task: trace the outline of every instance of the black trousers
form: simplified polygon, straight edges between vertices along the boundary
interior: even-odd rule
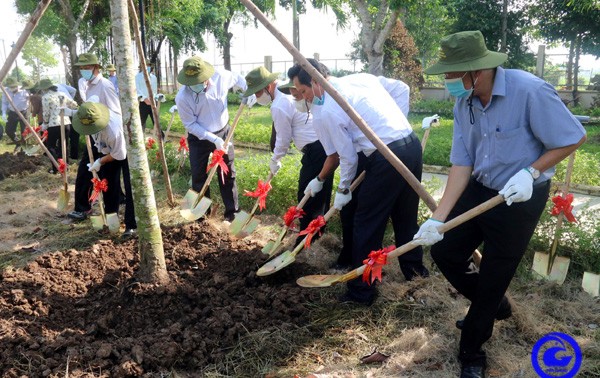
[[[192,189],[197,192],[201,190],[208,176],[207,171],[209,156],[216,148],[215,144],[206,140],[201,140],[189,133],[188,138],[189,154],[192,178]],[[224,216],[226,220],[233,220],[235,213],[239,211],[238,198],[238,191],[235,178],[236,174],[234,164],[235,155],[233,145],[231,145],[224,157],[224,161],[230,171],[224,177],[224,182],[222,179],[221,169],[217,168],[215,175],[218,180],[220,191],[225,207]],[[229,125],[224,128],[215,134],[225,140],[230,129]],[[209,187],[204,195],[210,199],[210,188]]]
[[[48,149],[53,157],[57,160],[62,157],[62,151],[60,130],[60,126],[51,126],[53,127],[48,127],[47,132],[48,130],[48,136],[45,144]],[[51,162],[51,166],[53,173],[56,173],[57,171],[56,167]]]
[[[149,116],[151,120],[153,125],[154,125],[154,121],[153,114],[151,106],[142,101],[140,102],[139,103],[139,110],[141,122],[143,129],[147,128],[146,127],[146,122]]]
[[[79,148],[80,134],[76,131],[74,127],[67,126],[67,131],[66,129],[69,139],[69,157],[74,160],[78,159],[79,157]]]
[[[25,125],[16,112],[9,110],[7,115],[6,130],[7,135],[12,141],[16,142],[19,138],[18,139],[16,133],[17,127],[17,123],[20,127],[20,133],[22,134],[25,129]],[[20,112],[25,116],[25,111]]]
[[[463,295],[472,302],[467,314],[461,334],[459,358],[463,364],[475,363],[480,364],[485,363],[485,353],[481,350],[482,344],[492,336],[494,320],[498,308],[513,277],[547,202],[550,181],[534,186],[532,198],[526,202],[514,203],[510,206],[503,203],[445,233],[443,240],[433,245],[431,249],[432,258],[449,282]],[[450,220],[497,195],[498,191],[486,187],[472,179],[446,220]],[[483,256],[478,274],[467,274],[471,253],[483,242]]]
[[[299,203],[304,196],[304,191],[309,182],[317,176],[321,170],[327,156],[322,145],[318,140],[303,147],[302,151],[303,155],[301,161],[302,166],[299,173],[297,199]],[[320,215],[324,215],[330,207],[333,182],[333,174],[324,181],[323,189],[313,197],[310,197],[303,208],[306,214],[299,220],[300,228],[302,231],[307,227],[309,223]],[[305,236],[298,236],[296,240],[296,245],[303,240]],[[319,237],[316,234],[313,240]]]
[[[417,221],[419,197],[397,170],[389,163],[379,151],[375,151],[367,158],[365,166],[366,174],[357,197],[357,204],[353,223],[354,231],[352,261],[353,268],[361,266],[371,251],[381,249],[385,230],[390,216],[393,226],[396,246],[402,245],[412,240],[419,227]],[[417,179],[421,180],[422,166],[422,155],[421,146],[417,136],[413,133],[406,138],[393,142],[388,145],[391,150],[413,174]],[[423,248],[418,247],[398,258],[402,272],[408,281],[416,275],[421,275],[426,271],[422,264]],[[350,295],[358,300],[368,301],[376,295],[375,285],[367,285],[360,277],[347,283],[347,287]]]
[[[135,215],[133,199],[127,159],[120,161],[115,160],[109,163],[104,164],[98,173],[100,179],[106,179],[108,184],[108,190],[103,195],[106,213],[118,213],[119,205],[119,196],[121,192],[120,181],[120,174],[123,169],[123,180],[126,194],[125,225],[126,229],[136,229],[137,225]],[[75,211],[86,212],[90,210],[91,206],[89,202],[89,197],[92,192],[93,188],[91,181],[93,176],[88,170],[87,165],[90,161],[86,151],[80,161],[78,168],[75,185]],[[102,156],[93,145],[92,147],[94,160]]]

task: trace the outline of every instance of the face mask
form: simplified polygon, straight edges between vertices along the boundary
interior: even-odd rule
[[[265,89],[259,97],[257,97],[257,103],[263,106],[265,106],[269,105],[272,101],[272,99],[268,91]]]
[[[147,72],[150,73],[151,73],[151,67],[147,67]]]
[[[314,91],[314,86],[312,86],[313,95],[312,104],[320,106],[324,104],[324,94],[320,97],[316,96],[315,92]]]
[[[80,70],[80,73],[83,78],[88,81],[94,78],[93,71],[94,70]]]
[[[469,89],[465,88],[462,80],[467,73],[460,78],[445,79],[445,85],[450,94],[455,97],[460,98],[465,98],[470,96],[473,92],[473,88]],[[473,86],[474,88],[474,83]]]
[[[294,103],[295,107],[298,112],[304,113],[308,113],[309,109],[308,102],[303,99],[301,100],[295,100]]]
[[[203,83],[198,84],[189,86],[191,90],[195,92],[195,93],[199,93],[203,92],[205,88],[205,84]]]

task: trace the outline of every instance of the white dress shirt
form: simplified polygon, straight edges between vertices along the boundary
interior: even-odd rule
[[[77,90],[69,85],[60,83],[58,84],[56,84],[56,85],[58,92],[61,92],[67,95],[67,97],[71,100],[73,100],[76,94]]]
[[[99,74],[90,81],[86,81],[85,79],[81,79],[79,82],[80,93],[83,100],[85,101],[92,96],[98,96],[99,102],[107,106],[112,111],[120,115],[121,115],[121,108],[117,93],[116,92],[113,85],[109,80]]]
[[[385,145],[408,136],[412,133],[412,129],[403,112],[378,78],[370,74],[357,74],[339,78],[330,78],[330,82],[363,119]],[[356,174],[358,158],[357,153],[363,151],[367,156],[377,149],[350,118],[347,114],[328,94],[324,93],[325,98],[324,105],[318,106],[313,104],[311,108],[313,115],[313,124],[327,155],[337,152],[340,158],[340,188],[349,188],[352,180]]]
[[[214,133],[219,131],[225,127],[229,120],[229,115],[227,107],[227,95],[229,90],[235,86],[245,90],[248,88],[244,77],[226,70],[219,69],[215,71],[214,75],[208,80],[208,84],[204,91],[196,94],[191,88],[185,85],[181,87],[176,96],[175,100],[180,118],[187,131],[199,139],[213,142],[216,138]]]
[[[123,132],[123,123],[121,115],[109,110],[110,116],[108,126],[96,134],[92,135],[95,145],[99,152],[105,155],[111,155],[116,160],[120,161],[125,159],[127,155],[126,144]]]
[[[273,161],[278,162],[288,151],[291,142],[293,141],[296,147],[300,150],[305,146],[318,140],[317,135],[312,124],[312,115],[309,113],[303,113],[296,110],[293,97],[285,94],[276,89],[273,102],[271,106],[271,113],[276,132],[276,140],[272,158]]]
[[[139,72],[135,77],[135,82],[137,97],[140,102],[144,101],[145,99],[149,98],[149,96],[146,84],[144,77],[143,72]],[[157,93],[157,78],[153,73],[149,73],[150,82],[152,91],[154,97]]]
[[[16,92],[12,92],[9,88],[5,88],[17,108],[16,111],[13,107],[9,102],[5,95],[2,96],[2,114],[7,114],[7,111],[10,110],[15,112],[18,111],[24,114],[27,109],[29,105],[29,94],[26,90],[20,89]]]

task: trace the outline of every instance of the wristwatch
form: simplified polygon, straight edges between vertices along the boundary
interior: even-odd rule
[[[534,180],[538,179],[540,176],[540,171],[531,166],[530,166],[526,168],[526,169],[531,175]]]
[[[337,189],[337,193],[344,194],[344,195],[349,193],[349,188],[347,188],[343,189],[338,187]]]

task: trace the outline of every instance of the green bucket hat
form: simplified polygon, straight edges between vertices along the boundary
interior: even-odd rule
[[[82,53],[84,54],[80,54],[77,61],[74,65],[77,66],[98,65],[100,65],[98,59],[96,55],[91,53]]]
[[[85,102],[79,107],[77,112],[73,118],[72,121],[73,126],[78,133],[85,135],[90,135],[95,134],[107,127],[110,116],[109,109],[104,104],[92,102]]]
[[[501,53],[488,50],[485,44],[484,38],[481,32],[477,31],[466,31],[460,32],[444,37],[441,41],[440,57],[438,62],[427,68],[424,72],[429,75],[434,75],[452,72],[474,71],[498,67],[506,61],[508,57],[506,53]]]
[[[46,79],[39,80],[41,81],[36,86],[38,90],[46,90],[52,87],[56,87],[56,86],[51,80],[46,78]]]
[[[289,82],[278,87],[278,90],[282,92],[282,93],[289,94],[287,95],[291,94],[290,90],[291,88],[295,88],[295,86],[292,80],[289,81]]]
[[[204,82],[214,75],[215,70],[213,66],[198,56],[194,56],[189,58],[184,61],[183,68],[179,72],[177,78],[178,82],[183,85],[189,86],[199,84]]]
[[[116,71],[116,67],[112,64],[107,64],[105,68],[106,71]]]
[[[22,81],[22,87],[27,90],[31,90],[35,85],[35,83],[33,81],[26,79]]]
[[[7,78],[4,84],[4,86],[9,88],[13,88],[18,86],[18,83],[16,79],[12,77],[8,77],[10,78]]]
[[[245,79],[249,88],[244,92],[243,96],[246,97],[250,96],[256,93],[264,88],[272,82],[279,77],[280,73],[270,73],[265,67],[261,66],[252,70],[246,75]]]

